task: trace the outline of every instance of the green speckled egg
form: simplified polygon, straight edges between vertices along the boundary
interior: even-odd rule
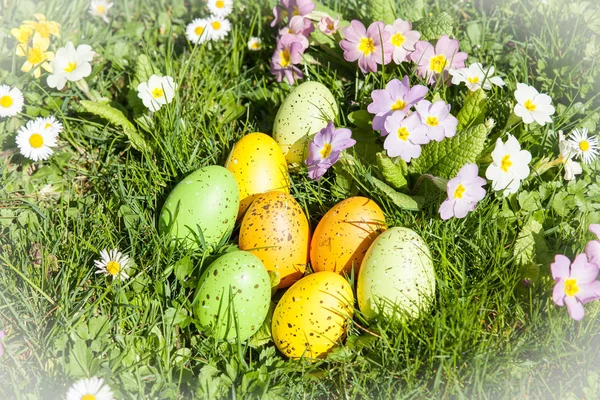
[[[251,253],[243,251],[235,251],[222,255],[209,266],[200,278],[197,290],[195,309],[197,318],[202,326],[208,329],[216,329],[216,335],[220,338],[230,340],[236,340],[236,319],[240,335],[238,340],[245,340],[254,334],[260,327],[266,318],[269,308],[271,295],[269,275],[261,261]],[[233,301],[229,302],[231,293]]]
[[[282,103],[276,115],[273,130],[273,137],[281,147],[288,163],[302,163],[306,158],[306,153],[309,137],[317,133],[326,126],[329,121],[335,120],[339,112],[338,106],[332,93],[327,87],[320,83],[312,81],[308,81],[301,84],[290,93]]]
[[[174,239],[183,240],[185,244],[191,247],[197,247],[198,243],[195,238],[203,235],[205,242],[209,245],[218,243],[225,235],[229,235],[234,228],[239,206],[239,192],[235,178],[226,168],[219,166],[208,166],[199,169],[186,177],[171,191],[162,208],[159,220],[159,231],[169,233]]]
[[[377,315],[380,310],[387,317],[401,317],[407,315],[411,317],[416,317],[429,309],[435,294],[435,275],[430,251],[425,241],[416,233],[410,229],[394,226],[377,237],[367,252],[362,262],[357,281],[357,297],[359,308],[367,317],[371,318]]]

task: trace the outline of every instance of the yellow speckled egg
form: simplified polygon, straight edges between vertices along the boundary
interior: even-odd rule
[[[262,261],[268,271],[278,271],[281,277],[280,288],[287,287],[302,277],[308,262],[310,239],[310,230],[307,218],[300,206],[290,194],[277,192],[268,192],[257,197],[248,209],[241,223],[239,239],[239,248],[254,254]]]
[[[347,320],[352,318],[354,298],[351,286],[341,275],[328,271],[324,271],[311,274],[301,279],[286,291],[275,308],[272,320],[272,333],[275,344],[282,353],[291,358],[315,358],[324,357],[345,335],[347,327]]]
[[[241,138],[234,146],[226,162],[225,166],[234,176],[238,184],[240,196],[240,204],[238,217],[242,215],[258,194],[272,191],[276,191],[289,194],[289,181],[287,163],[281,148],[273,138],[260,132],[255,132]]]
[[[357,274],[364,256],[372,242],[386,229],[385,215],[377,204],[369,199],[357,196],[346,199],[338,203],[325,214],[317,226],[312,237],[310,255],[311,265],[315,271],[330,271],[349,274],[353,270]]]

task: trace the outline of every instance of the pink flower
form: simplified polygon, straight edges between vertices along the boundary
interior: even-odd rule
[[[427,79],[428,84],[434,84],[440,75],[445,82],[449,76],[448,71],[451,69],[465,68],[465,61],[468,56],[466,52],[459,52],[459,40],[451,39],[446,35],[442,35],[438,40],[435,47],[430,43],[426,41],[420,41],[416,43],[414,52],[410,54],[410,59],[414,62],[418,64],[417,71],[420,76]]]
[[[414,113],[405,118],[400,114],[394,114],[388,117],[385,122],[385,128],[389,133],[384,142],[384,147],[387,151],[388,156],[393,157],[400,156],[404,161],[408,162],[413,158],[419,157],[421,153],[421,149],[420,145],[428,143],[429,139],[426,135],[427,127],[422,124],[417,114]]]
[[[305,161],[308,167],[308,173],[310,178],[318,180],[322,177],[331,166],[337,162],[342,151],[353,146],[357,142],[351,138],[352,132],[346,128],[342,128],[334,130],[334,125],[331,120],[326,127],[320,130],[315,136],[313,140],[309,145],[308,152],[308,157]]]
[[[343,29],[344,39],[340,42],[340,46],[344,51],[344,57],[346,61],[353,62],[357,60],[360,70],[364,73],[377,71],[377,65],[382,63],[387,64],[391,61],[392,55],[393,47],[389,42],[389,33],[385,31],[385,27],[384,23],[378,21],[371,24],[367,30],[363,24],[357,20],[353,20],[348,27]]]
[[[320,31],[326,35],[330,35],[335,34],[339,29],[339,24],[340,18],[339,14],[336,20],[335,20],[329,16],[328,15],[323,17],[322,17],[318,25]]]
[[[458,122],[457,118],[450,114],[450,110],[451,106],[441,99],[432,104],[429,100],[422,100],[414,106],[422,121],[428,128],[427,136],[432,140],[440,141],[446,137],[453,137],[456,133]]]
[[[584,309],[583,305],[593,300],[600,299],[600,281],[596,280],[600,270],[596,265],[589,263],[586,254],[579,254],[575,259],[572,265],[567,257],[559,254],[555,256],[555,261],[551,266],[553,278],[556,283],[553,290],[553,300],[558,306],[562,306],[566,304],[569,315],[576,320],[581,320],[584,315]]]
[[[420,33],[416,31],[412,30],[412,26],[411,22],[398,19],[391,25],[386,25],[384,30],[390,34],[389,42],[393,47],[393,60],[397,65],[408,60],[408,55],[415,50],[415,45],[420,37]]]
[[[278,4],[273,8],[273,12],[275,17],[274,21],[271,23],[271,27],[273,27],[279,22],[287,15],[291,17],[296,16],[304,16],[308,14],[314,10],[316,6],[312,0],[280,0],[279,4]]]
[[[373,120],[373,129],[381,131],[383,136],[389,132],[385,129],[385,121],[390,115],[397,114],[403,117],[407,114],[413,105],[423,99],[428,91],[427,87],[422,85],[415,85],[411,89],[408,76],[405,76],[402,81],[394,79],[387,84],[385,89],[379,90],[374,90],[371,94],[373,102],[368,105],[367,110],[372,114],[376,114]]]
[[[306,18],[299,16],[295,16],[291,18],[291,19],[287,27],[282,28],[279,32],[280,36],[290,34],[295,36],[303,43],[304,51],[309,47],[309,43],[307,39],[314,30],[314,26],[310,20]]]
[[[284,77],[290,85],[294,84],[296,79],[299,79],[303,77],[302,71],[294,65],[301,62],[301,58],[304,51],[303,45],[299,38],[294,35],[286,34],[279,38],[277,44],[275,52],[272,57],[270,63],[271,69],[271,73],[276,76],[277,82],[281,82]]]
[[[478,165],[473,163],[464,165],[459,171],[456,177],[447,182],[447,191],[448,197],[441,205],[439,210],[441,218],[444,220],[450,219],[451,217],[462,218],[475,209],[478,202],[484,198],[486,193],[482,186],[486,184],[486,180],[478,176]]]
[[[588,256],[589,262],[595,264],[600,269],[600,224],[591,224],[589,227],[589,231],[595,234],[598,238],[598,240],[591,241],[587,243],[585,250],[586,255]]]

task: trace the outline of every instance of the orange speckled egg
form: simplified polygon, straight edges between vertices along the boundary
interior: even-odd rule
[[[234,146],[226,162],[225,166],[234,176],[238,184],[240,199],[238,218],[243,214],[252,202],[259,194],[271,191],[276,191],[289,194],[289,182],[287,162],[281,148],[273,138],[263,133],[256,132],[247,135],[240,139]]]
[[[239,248],[252,253],[260,259],[268,270],[278,271],[281,277],[280,288],[287,287],[302,277],[308,262],[310,239],[310,230],[307,218],[300,206],[290,194],[277,192],[268,192],[257,197],[248,209],[242,221],[239,238]]]
[[[301,279],[286,291],[275,308],[272,320],[272,333],[275,344],[282,353],[291,358],[317,358],[325,356],[340,340],[345,335],[347,328],[347,320],[352,318],[354,298],[351,286],[343,277],[338,274],[328,271],[324,271],[311,274]]]
[[[311,243],[310,256],[312,268],[316,271],[330,271],[350,274],[354,266],[355,276],[356,276],[364,256],[372,242],[387,228],[384,214],[378,205],[371,200],[363,197],[351,197],[338,203],[325,214],[315,229]]]

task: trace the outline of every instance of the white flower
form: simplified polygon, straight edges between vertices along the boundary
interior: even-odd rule
[[[10,117],[15,115],[21,111],[23,107],[24,103],[24,98],[22,92],[17,88],[12,88],[7,85],[0,85],[0,117]]]
[[[16,139],[16,143],[22,155],[34,161],[44,160],[54,153],[51,147],[57,146],[56,139],[57,137],[51,129],[46,129],[45,124],[38,120],[28,121],[28,123],[19,129]]]
[[[115,400],[109,386],[105,385],[102,378],[93,377],[89,379],[82,379],[73,384],[66,394],[66,400]]]
[[[517,89],[515,92],[515,96],[517,103],[514,108],[514,113],[521,118],[525,124],[530,124],[535,120],[539,125],[544,126],[547,122],[549,123],[553,122],[550,116],[554,114],[555,109],[552,105],[552,100],[547,94],[541,94],[533,87],[521,83],[517,83]]]
[[[475,91],[482,87],[485,90],[490,90],[493,84],[501,87],[505,85],[504,81],[499,76],[493,76],[495,69],[493,66],[486,68],[483,67],[481,63],[472,63],[468,68],[452,69],[449,72],[452,77],[452,83],[456,85],[464,82],[470,91]]]
[[[233,0],[209,0],[207,5],[211,13],[216,16],[221,17],[225,17],[231,13],[233,9]]]
[[[164,105],[169,103],[173,100],[177,86],[171,76],[166,76],[162,77],[157,75],[152,75],[149,79],[149,81],[140,83],[137,88],[138,92],[138,97],[142,100],[144,105],[152,111],[157,111]]]
[[[115,249],[108,251],[106,249],[101,251],[101,260],[96,260],[95,264],[97,268],[96,274],[104,274],[107,276],[112,276],[113,280],[118,277],[123,281],[129,278],[127,272],[130,262],[130,257],[122,253]]]
[[[252,51],[257,51],[261,50],[262,46],[262,39],[261,39],[258,37],[251,37],[249,40],[247,45],[249,50]]]
[[[209,39],[216,41],[220,40],[226,37],[231,28],[231,24],[228,20],[221,17],[215,16],[211,16],[208,20],[208,31]]]
[[[521,180],[526,179],[530,172],[528,164],[530,163],[532,158],[530,153],[526,150],[521,150],[521,146],[515,137],[509,134],[505,144],[500,138],[497,139],[496,146],[492,153],[493,163],[486,169],[486,177],[492,181],[492,188],[497,191],[504,190],[504,194],[507,195],[517,192],[520,186]]]
[[[55,136],[57,136],[61,133],[63,129],[63,125],[53,116],[48,116],[50,117],[42,118],[40,117],[36,118],[36,121],[40,121],[43,125],[45,129],[49,129]]]
[[[65,47],[59,49],[51,63],[53,73],[47,77],[47,81],[48,85],[59,90],[63,89],[67,81],[76,82],[90,75],[92,70],[90,62],[91,62],[95,54],[89,45],[83,44],[75,48],[72,42],[68,42]]]
[[[592,163],[598,155],[598,138],[593,136],[589,137],[587,128],[583,128],[579,129],[575,129],[570,133],[569,142],[573,148],[574,154],[576,156],[585,163],[588,164]]]
[[[573,158],[577,152],[577,147],[572,143],[564,138],[562,131],[559,131],[559,144],[560,158],[564,166],[564,172],[565,170],[564,179],[567,180],[571,180],[575,179],[575,176],[582,173],[582,169],[581,164],[573,160]]]
[[[186,30],[186,35],[189,41],[196,44],[205,42],[206,40],[210,39],[209,35],[210,35],[209,31],[207,28],[208,20],[203,18],[197,18],[187,25]]]
[[[110,23],[109,22],[107,14],[109,9],[113,6],[113,2],[109,2],[106,0],[91,0],[90,6],[89,13],[94,16],[101,17],[106,23]]]

